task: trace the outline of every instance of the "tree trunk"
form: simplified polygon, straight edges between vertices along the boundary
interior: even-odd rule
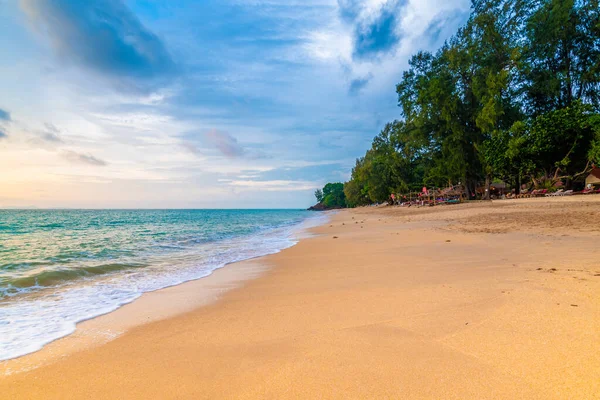
[[[473,200],[475,196],[476,183],[473,181],[466,178],[464,179],[465,183],[464,184],[465,192],[467,200]]]
[[[490,176],[487,174],[486,173],[485,186],[483,196],[483,200],[490,200]]]
[[[516,195],[520,193],[519,180],[517,175],[513,175],[515,176],[510,176],[510,186],[514,188],[515,194]]]

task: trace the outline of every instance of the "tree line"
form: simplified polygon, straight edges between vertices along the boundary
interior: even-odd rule
[[[401,117],[385,125],[364,156],[357,159],[349,181],[343,184],[344,203],[353,206],[386,201],[391,194],[419,190],[424,186],[444,187],[461,183],[469,197],[474,196],[477,187],[500,179],[518,190],[523,185],[551,185],[559,180],[568,186],[579,184],[594,163],[600,164],[600,8],[597,0],[473,0],[469,20],[436,53],[421,51],[414,55],[396,88]],[[324,197],[321,201],[334,202],[333,197]]]

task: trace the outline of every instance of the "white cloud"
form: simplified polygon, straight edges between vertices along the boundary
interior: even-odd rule
[[[0,60],[0,106],[11,111],[10,136],[0,142],[0,186],[13,197],[27,199],[28,193],[44,193],[21,204],[47,206],[121,206],[205,206],[231,199],[231,192],[240,194],[230,201],[234,207],[241,198],[244,206],[275,205],[288,198],[287,206],[310,205],[313,190],[327,180],[339,180],[346,176],[355,158],[363,153],[370,140],[387,120],[398,117],[394,89],[409,56],[420,48],[432,46],[424,35],[434,18],[448,15],[457,9],[468,9],[468,1],[410,0],[401,17],[402,40],[395,50],[376,59],[353,59],[353,36],[356,26],[341,20],[337,0],[235,0],[244,21],[264,23],[243,34],[203,37],[192,23],[194,7],[205,12],[201,1],[184,11],[175,10],[158,23],[146,21],[148,30],[164,37],[170,53],[185,69],[185,75],[168,86],[151,86],[145,91],[120,90],[85,67],[64,65],[51,56],[54,49],[32,39],[25,29],[20,35],[25,53]],[[360,5],[360,24],[375,19],[386,0],[353,1]],[[355,79],[369,81],[357,95],[348,96],[348,88]],[[13,27],[20,18],[6,10]],[[0,35],[7,36],[7,29],[0,24]],[[2,53],[14,54],[12,45]],[[202,136],[212,130],[221,135]],[[38,0],[27,0],[31,3],[47,6]],[[315,178],[316,171],[322,171],[322,177]]]
[[[278,180],[261,181],[251,180],[233,180],[226,182],[229,186],[233,186],[239,188],[258,189],[268,191],[303,191],[320,188],[322,185],[318,184],[314,182],[304,181]]]
[[[471,3],[467,0],[446,1],[442,0],[408,0],[399,11],[399,23],[396,29],[396,34],[401,38],[397,47],[388,53],[375,58],[357,59],[353,58],[353,37],[355,30],[374,21],[390,0],[368,0],[360,2],[350,0],[349,3],[356,3],[357,13],[354,21],[348,22],[339,17],[341,11],[338,4],[335,17],[327,26],[314,29],[306,35],[302,48],[309,58],[317,62],[329,63],[337,67],[340,75],[347,75],[345,81],[348,85],[354,80],[363,78],[367,76],[373,76],[374,91],[381,91],[384,85],[389,85],[390,81],[398,81],[402,72],[407,66],[408,58],[419,50],[429,50],[441,43],[431,43],[430,38],[426,36],[430,24],[437,20],[441,21],[440,25],[444,25],[444,19],[457,12],[468,12]],[[451,18],[445,22],[449,25],[447,30],[449,34],[455,31],[458,20]],[[443,35],[440,40],[444,40],[448,37]]]
[[[98,113],[92,113],[91,116],[96,118],[101,121],[114,125],[131,128],[142,129],[150,129],[155,127],[159,124],[165,124],[171,122],[172,118],[170,116],[153,113],[136,112],[134,113],[120,113],[116,114]]]
[[[343,27],[338,24],[338,26],[333,26],[326,30],[318,30],[309,33],[303,46],[304,50],[310,57],[319,61],[332,62],[350,62],[352,51],[352,39],[350,33],[345,31]]]

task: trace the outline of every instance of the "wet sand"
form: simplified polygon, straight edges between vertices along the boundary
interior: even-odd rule
[[[274,255],[224,268],[248,270],[253,280],[225,279],[225,283],[212,285],[212,300],[207,302],[207,279],[153,293],[110,315],[89,322],[104,332],[113,329],[124,332],[113,340],[96,342],[44,360],[39,368],[0,377],[0,398],[13,399],[115,398],[208,399],[318,398],[425,399],[600,399],[600,196],[578,196],[564,199],[530,199],[429,208],[367,208],[343,211],[333,216],[330,223],[312,230],[318,236],[302,239],[298,245]],[[45,348],[60,354],[60,340]],[[36,355],[12,361],[26,363]]]

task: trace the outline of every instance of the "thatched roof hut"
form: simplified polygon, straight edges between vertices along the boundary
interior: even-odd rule
[[[446,188],[440,190],[440,195],[445,196],[462,196],[464,193],[464,187],[461,185],[455,185],[457,186],[453,186]]]
[[[507,193],[508,189],[507,183],[499,181],[501,182],[490,183],[490,185],[489,189],[492,195],[499,195]],[[476,188],[476,192],[481,195],[485,194],[486,187],[484,186],[480,186]]]
[[[586,178],[585,183],[587,187],[589,185],[596,186],[600,185],[600,168],[598,167],[594,167]]]

